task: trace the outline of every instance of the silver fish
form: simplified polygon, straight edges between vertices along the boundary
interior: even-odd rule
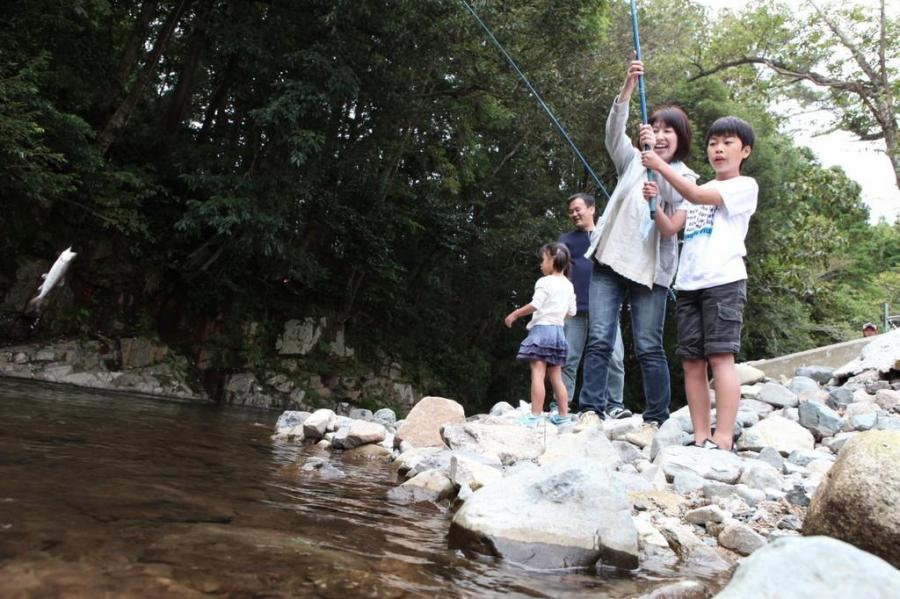
[[[42,275],[43,281],[38,289],[38,295],[30,300],[25,311],[39,311],[51,290],[58,285],[63,285],[65,282],[65,275],[71,262],[77,254],[71,251],[71,246],[61,253],[48,272]]]

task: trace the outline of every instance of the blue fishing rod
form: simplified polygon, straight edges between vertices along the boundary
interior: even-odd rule
[[[630,5],[635,56],[637,60],[642,60],[638,22],[636,0],[631,0]],[[644,78],[641,74],[638,79],[638,86],[641,114],[641,120],[643,124],[648,124],[648,115],[646,99]],[[655,215],[657,202],[655,196],[649,200],[649,208],[651,220],[655,220]],[[647,169],[647,177],[650,182],[655,181],[655,174],[651,169]],[[645,145],[643,150],[647,151],[651,150],[650,146]]]
[[[585,170],[609,201],[610,196],[600,180],[565,129],[521,70],[513,59],[472,7],[466,0],[459,0],[481,27],[490,41],[495,45],[526,86],[581,162]]]

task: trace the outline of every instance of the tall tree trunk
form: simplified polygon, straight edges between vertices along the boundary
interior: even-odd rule
[[[207,29],[212,7],[212,2],[204,2],[200,6],[194,20],[187,56],[178,75],[176,85],[169,104],[163,124],[165,130],[170,134],[176,131],[182,121],[192,93],[197,69],[206,50],[207,44]]]
[[[167,17],[158,35],[153,48],[143,69],[131,91],[110,118],[103,130],[98,137],[98,147],[101,153],[105,155],[119,134],[123,130],[139,101],[145,89],[156,72],[160,58],[172,37],[176,25],[192,0],[180,0]]]
[[[198,135],[198,140],[201,142],[208,140],[211,135],[211,131],[215,117],[224,107],[227,94],[235,69],[237,62],[236,55],[231,55],[220,75],[219,80],[216,84],[210,97],[201,128]]]
[[[141,51],[146,42],[147,33],[150,23],[157,13],[159,3],[145,0],[142,4],[134,25],[125,44],[123,53],[119,63],[117,79],[122,90],[127,89],[128,81],[138,64]]]

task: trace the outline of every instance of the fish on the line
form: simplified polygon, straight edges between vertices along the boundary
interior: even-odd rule
[[[48,272],[42,275],[43,281],[38,289],[38,295],[33,298],[28,302],[26,310],[36,312],[40,310],[48,295],[52,289],[58,285],[64,285],[65,281],[65,276],[71,262],[78,253],[73,252],[71,246],[61,252]]]

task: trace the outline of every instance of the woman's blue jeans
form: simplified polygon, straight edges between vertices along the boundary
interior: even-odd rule
[[[627,295],[629,299],[635,351],[640,364],[645,398],[644,421],[664,422],[668,417],[671,397],[669,369],[663,343],[667,288],[655,284],[652,289],[621,276],[607,266],[595,263],[590,286],[589,304],[590,308],[590,324],[584,357],[583,384],[579,399],[583,410],[593,410],[601,415],[606,407],[609,367],[618,328],[621,307]]]

